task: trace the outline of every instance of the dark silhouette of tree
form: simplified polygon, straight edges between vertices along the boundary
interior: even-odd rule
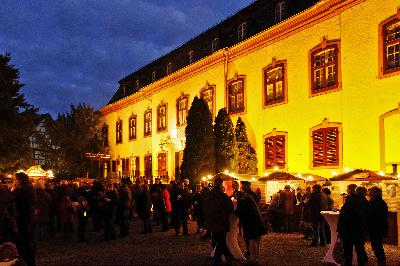
[[[197,97],[195,97],[189,110],[187,121],[187,125],[185,129],[186,143],[183,154],[183,158],[181,170],[181,179],[188,178],[192,184],[195,183],[200,182],[202,176],[214,173],[215,161],[214,138],[212,120],[212,116],[207,104],[204,100]]]
[[[257,174],[258,171],[257,166],[257,158],[255,149],[251,145],[248,139],[246,130],[246,126],[242,119],[239,117],[237,121],[236,128],[235,127],[236,148],[235,171],[240,174]]]
[[[34,133],[34,120],[37,116],[37,109],[27,103],[24,96],[20,91],[24,84],[19,83],[19,70],[10,64],[11,57],[10,54],[0,55],[0,172],[7,172],[14,171],[21,168],[25,169],[33,164],[33,156],[29,138]]]
[[[215,120],[214,130],[215,140],[215,146],[216,172],[222,172],[226,170],[234,170],[235,152],[235,136],[234,127],[232,121],[227,113],[226,108],[219,109],[219,111],[217,116]]]

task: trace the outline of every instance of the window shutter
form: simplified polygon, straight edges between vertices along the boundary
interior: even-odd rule
[[[314,131],[312,136],[313,140],[313,165],[314,167],[323,166],[324,164],[324,137],[325,129],[319,129]]]
[[[275,147],[276,155],[276,165],[283,167],[285,166],[285,136],[276,136],[275,139],[275,143],[276,149]]]
[[[338,149],[339,147],[339,143],[338,138],[339,132],[337,127],[326,128],[326,165],[335,166],[339,164],[339,153]]]

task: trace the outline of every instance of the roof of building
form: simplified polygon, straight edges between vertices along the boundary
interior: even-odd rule
[[[275,16],[275,8],[278,3],[285,2],[286,6],[285,10],[286,14],[284,19],[288,18],[310,7],[320,0],[301,1],[291,0],[256,0],[251,4],[229,17],[163,56],[135,71],[119,81],[120,86],[108,103],[109,105],[137,92],[143,87],[185,67],[197,61],[210,55],[217,51],[212,51],[211,42],[218,37],[218,50],[236,45],[236,44],[257,34],[264,30],[277,24]],[[238,27],[242,22],[246,22],[246,33],[244,39],[238,39]],[[193,61],[189,62],[188,52],[193,51]],[[170,73],[167,73],[167,65],[171,63],[172,68]],[[156,79],[152,80],[153,71]]]

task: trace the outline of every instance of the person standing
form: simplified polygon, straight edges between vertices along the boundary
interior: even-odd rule
[[[313,234],[312,241],[310,246],[314,247],[318,245],[318,240],[320,245],[321,246],[326,246],[326,241],[325,228],[324,226],[325,220],[320,211],[324,211],[328,210],[328,201],[327,196],[321,191],[321,187],[318,183],[312,187],[312,192],[308,204],[310,208],[310,213],[312,222]]]
[[[370,199],[369,204],[368,225],[369,237],[371,244],[372,248],[377,259],[378,265],[386,265],[386,258],[383,246],[383,237],[387,235],[388,229],[388,223],[387,219],[388,213],[388,207],[386,203],[382,198],[382,190],[378,187],[372,187],[369,191],[369,195]]]
[[[128,183],[131,181],[127,178],[123,178],[121,181],[122,183],[118,191],[119,199],[117,207],[117,211],[116,218],[118,220],[120,227],[120,237],[124,237],[128,236],[129,232],[129,216],[131,205],[132,200],[131,191],[128,185]]]
[[[178,181],[178,188],[175,193],[174,196],[174,203],[173,205],[175,209],[175,213],[176,217],[175,222],[175,234],[177,235],[181,235],[180,232],[180,228],[182,225],[183,231],[183,235],[189,236],[187,235],[189,235],[187,223],[188,223],[189,208],[188,189],[184,187],[184,183],[180,181]]]
[[[341,208],[337,227],[338,233],[342,240],[343,248],[344,249],[345,265],[352,265],[353,246],[355,246],[357,257],[358,265],[365,265],[368,260],[364,245],[367,237],[367,227],[368,207],[356,192],[357,185],[351,183],[347,188],[347,196],[344,204]]]
[[[238,194],[237,205],[236,213],[239,218],[240,223],[243,228],[244,237],[245,241],[248,245],[249,258],[250,262],[257,264],[259,253],[261,236],[266,234],[267,231],[257,204],[250,192],[251,190],[249,181],[241,181],[241,190],[245,193]]]
[[[107,241],[113,240],[116,238],[113,226],[113,221],[115,216],[116,208],[116,207],[118,203],[118,195],[115,189],[113,184],[111,182],[106,184],[105,188],[106,190],[105,194],[103,198],[103,206],[102,210],[104,229],[104,240]],[[120,220],[118,220],[118,222],[123,222]]]
[[[143,228],[143,234],[150,233],[152,233],[152,228],[150,222],[151,211],[151,207],[152,203],[151,196],[149,189],[149,185],[145,182],[142,186],[141,192],[137,203],[137,209],[139,217],[142,219],[144,225]]]
[[[213,258],[215,264],[221,264],[223,255],[227,258],[230,254],[226,242],[226,235],[230,228],[229,225],[229,218],[232,213],[233,215],[233,206],[232,202],[228,196],[224,193],[222,191],[223,182],[221,178],[217,178],[214,182],[214,187],[210,191],[205,194],[203,203],[203,207],[206,227],[207,231],[211,232],[212,238],[212,242],[215,246],[215,250]]]
[[[17,244],[18,251],[25,263],[29,266],[35,266],[35,255],[36,251],[35,246],[35,214],[36,194],[32,184],[29,179],[29,176],[22,172],[16,173],[16,189],[13,191],[15,200],[16,214],[16,220],[19,238]]]
[[[79,242],[83,242],[87,241],[86,237],[85,237],[87,229],[88,217],[88,205],[86,200],[84,196],[79,196],[78,199],[78,205],[76,209],[77,218],[78,222],[78,240]]]
[[[290,185],[286,185],[280,196],[280,205],[282,209],[283,221],[283,226],[284,232],[289,233],[291,232],[291,224],[292,222],[295,209],[296,201],[295,195],[290,191]]]
[[[50,211],[51,203],[51,196],[45,191],[45,187],[44,180],[39,179],[35,184],[35,189],[37,197],[36,205],[35,207],[37,227],[36,229],[37,233],[37,240],[42,240],[43,235],[49,231]]]

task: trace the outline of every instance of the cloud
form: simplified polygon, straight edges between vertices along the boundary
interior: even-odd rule
[[[10,52],[12,56],[12,63],[20,69],[22,82],[26,84],[23,90],[29,102],[40,108],[40,112],[48,112],[54,115],[59,112],[67,112],[71,104],[86,102],[97,108],[104,106],[110,99],[118,85],[118,81],[126,75],[161,56],[219,22],[224,18],[250,3],[250,0],[229,1],[229,5],[224,1],[198,0],[175,1],[153,0],[68,0],[37,0],[33,1],[17,0],[3,0],[0,9],[0,53]]]

